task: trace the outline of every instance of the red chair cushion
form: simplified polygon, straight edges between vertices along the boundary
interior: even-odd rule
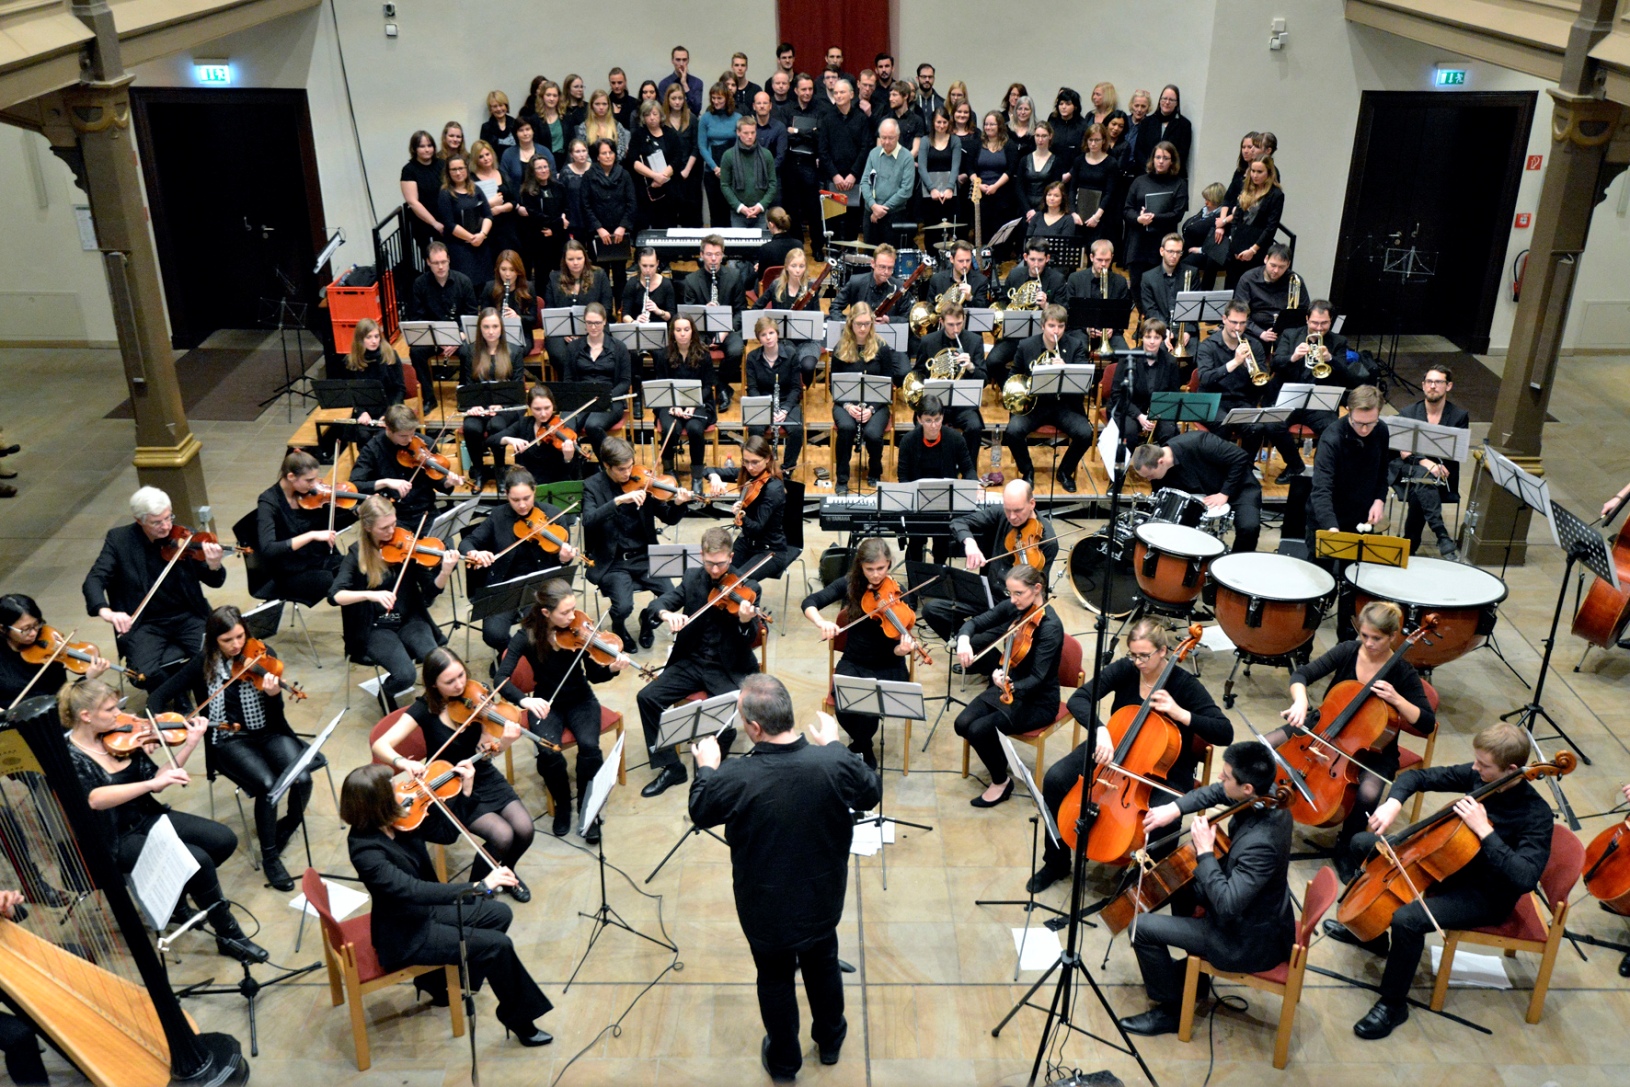
[[[1400,744],[1399,749],[1399,770],[1408,769],[1423,762],[1423,756]]]
[[[1547,929],[1539,916],[1531,895],[1523,894],[1509,917],[1499,925],[1471,930],[1481,934],[1532,941],[1543,944],[1547,938]]]
[[[1271,970],[1250,975],[1267,982],[1283,985],[1288,982],[1290,966],[1288,961]]]
[[[601,711],[601,732],[603,733],[614,730],[619,722],[621,716],[614,711],[602,706]],[[563,747],[572,744],[576,743],[576,737],[570,728],[563,729],[561,743]]]
[[[359,980],[365,983],[383,976],[387,973],[381,965],[371,938],[370,915],[365,915],[338,922],[338,926],[345,942],[352,944],[357,966]]]

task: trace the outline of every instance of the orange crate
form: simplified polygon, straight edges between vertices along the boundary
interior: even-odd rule
[[[335,352],[342,355],[349,353],[353,342],[358,321],[343,321],[336,319],[332,321],[334,345]]]
[[[380,296],[377,286],[359,287],[343,287],[330,285],[327,290],[327,297],[331,318],[334,322],[345,321],[355,322],[363,318],[370,318],[376,321],[380,320],[381,314]]]

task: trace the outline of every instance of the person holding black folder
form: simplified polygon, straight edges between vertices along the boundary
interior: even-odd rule
[[[1187,185],[1181,175],[1182,170],[1176,148],[1167,140],[1156,144],[1144,172],[1131,182],[1121,209],[1127,232],[1124,250],[1125,264],[1133,280],[1140,281],[1144,272],[1158,264],[1160,240],[1181,225],[1188,206]]]
[[[487,587],[540,571],[568,566],[577,558],[576,549],[567,541],[551,551],[535,539],[522,539],[529,530],[521,525],[536,511],[563,528],[570,522],[554,504],[535,501],[536,481],[525,468],[511,468],[501,488],[507,503],[498,507],[459,542],[458,549],[470,561],[469,590],[473,598]],[[503,652],[520,610],[511,610],[482,619],[482,641],[496,651]]]

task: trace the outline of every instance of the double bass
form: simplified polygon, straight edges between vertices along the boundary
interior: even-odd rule
[[[1299,792],[1293,798],[1290,809],[1297,824],[1328,827],[1343,822],[1355,802],[1362,769],[1351,760],[1363,752],[1381,750],[1394,741],[1403,720],[1391,706],[1372,695],[1374,684],[1383,680],[1416,642],[1437,629],[1439,619],[1434,612],[1422,617],[1420,627],[1407,635],[1367,684],[1349,680],[1331,685],[1318,711],[1318,724],[1311,724],[1276,748],[1286,763],[1305,779],[1312,801]]]
[[[1453,803],[1396,834],[1386,836],[1387,849],[1366,861],[1362,872],[1349,884],[1338,903],[1337,920],[1363,942],[1375,939],[1388,929],[1397,910],[1425,895],[1428,888],[1460,871],[1480,852],[1482,841],[1455,812]],[[1515,770],[1481,786],[1469,796],[1477,802],[1526,781],[1567,775],[1578,762],[1572,751],[1559,751],[1552,761]]]
[[[1153,805],[1151,778],[1163,780],[1182,753],[1183,737],[1179,727],[1151,707],[1154,695],[1165,688],[1171,674],[1199,642],[1202,628],[1197,623],[1189,628],[1189,635],[1172,654],[1146,699],[1137,709],[1129,705],[1115,711],[1105,726],[1117,744],[1110,764],[1093,767],[1088,802],[1097,813],[1088,834],[1086,853],[1089,859],[1106,864],[1122,864],[1145,845],[1144,817]],[[1082,811],[1082,794],[1089,778],[1079,777],[1061,804],[1057,816],[1061,837],[1071,849],[1077,848],[1076,825]]]

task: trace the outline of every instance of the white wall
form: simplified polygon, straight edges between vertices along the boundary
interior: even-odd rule
[[[1360,97],[1364,90],[1427,90],[1435,63],[1454,58],[1419,44],[1344,22],[1340,0],[1146,0],[1132,9],[1103,0],[1015,0],[1002,6],[999,34],[987,0],[896,0],[896,67],[908,75],[922,59],[936,64],[940,90],[963,78],[977,110],[993,106],[1010,80],[1020,78],[1047,107],[1060,84],[1087,93],[1100,78],[1117,84],[1123,104],[1133,89],[1177,82],[1196,131],[1193,172],[1198,181],[1229,178],[1242,131],[1264,127],[1278,134],[1287,186],[1286,221],[1299,235],[1298,268],[1321,292],[1330,282]],[[347,107],[330,4],[138,70],[138,83],[190,87],[192,56],[230,58],[238,86],[303,87],[309,92],[327,224],[347,232],[337,265],[372,261],[367,232],[399,200],[398,177],[409,133],[456,118],[474,136],[489,89],[502,88],[517,105],[534,73],[559,80],[572,70],[599,87],[613,63],[626,68],[631,86],[667,74],[669,47],[681,41],[692,51],[692,72],[711,82],[738,45],[751,55],[750,76],[760,83],[773,65],[775,7],[766,0],[691,0],[677,32],[671,3],[632,0],[605,11],[553,0],[486,0],[478,6],[398,3],[399,37],[385,38],[380,4],[343,1],[336,6],[353,102]],[[61,337],[61,328],[84,327],[74,338],[112,339],[112,327],[97,257],[78,251],[67,170],[42,154],[52,205],[37,210],[24,156],[4,153],[7,137],[0,134],[0,221],[7,223],[0,261],[0,339]],[[1566,346],[1630,345],[1630,218],[1620,209],[1627,187],[1622,177],[1599,209],[1579,278]],[[1470,62],[1467,90],[1542,90],[1538,79]],[[1503,288],[1490,335],[1497,352],[1507,343],[1515,307]],[[1530,151],[1548,154],[1549,99],[1541,93]],[[1287,17],[1290,41],[1277,53],[1266,48],[1271,19]],[[1517,210],[1537,207],[1541,173],[1526,173]],[[1528,243],[1529,230],[1513,230],[1504,266]],[[360,123],[366,186],[350,110]],[[727,28],[706,37],[687,28]],[[74,309],[80,323],[53,316]]]

